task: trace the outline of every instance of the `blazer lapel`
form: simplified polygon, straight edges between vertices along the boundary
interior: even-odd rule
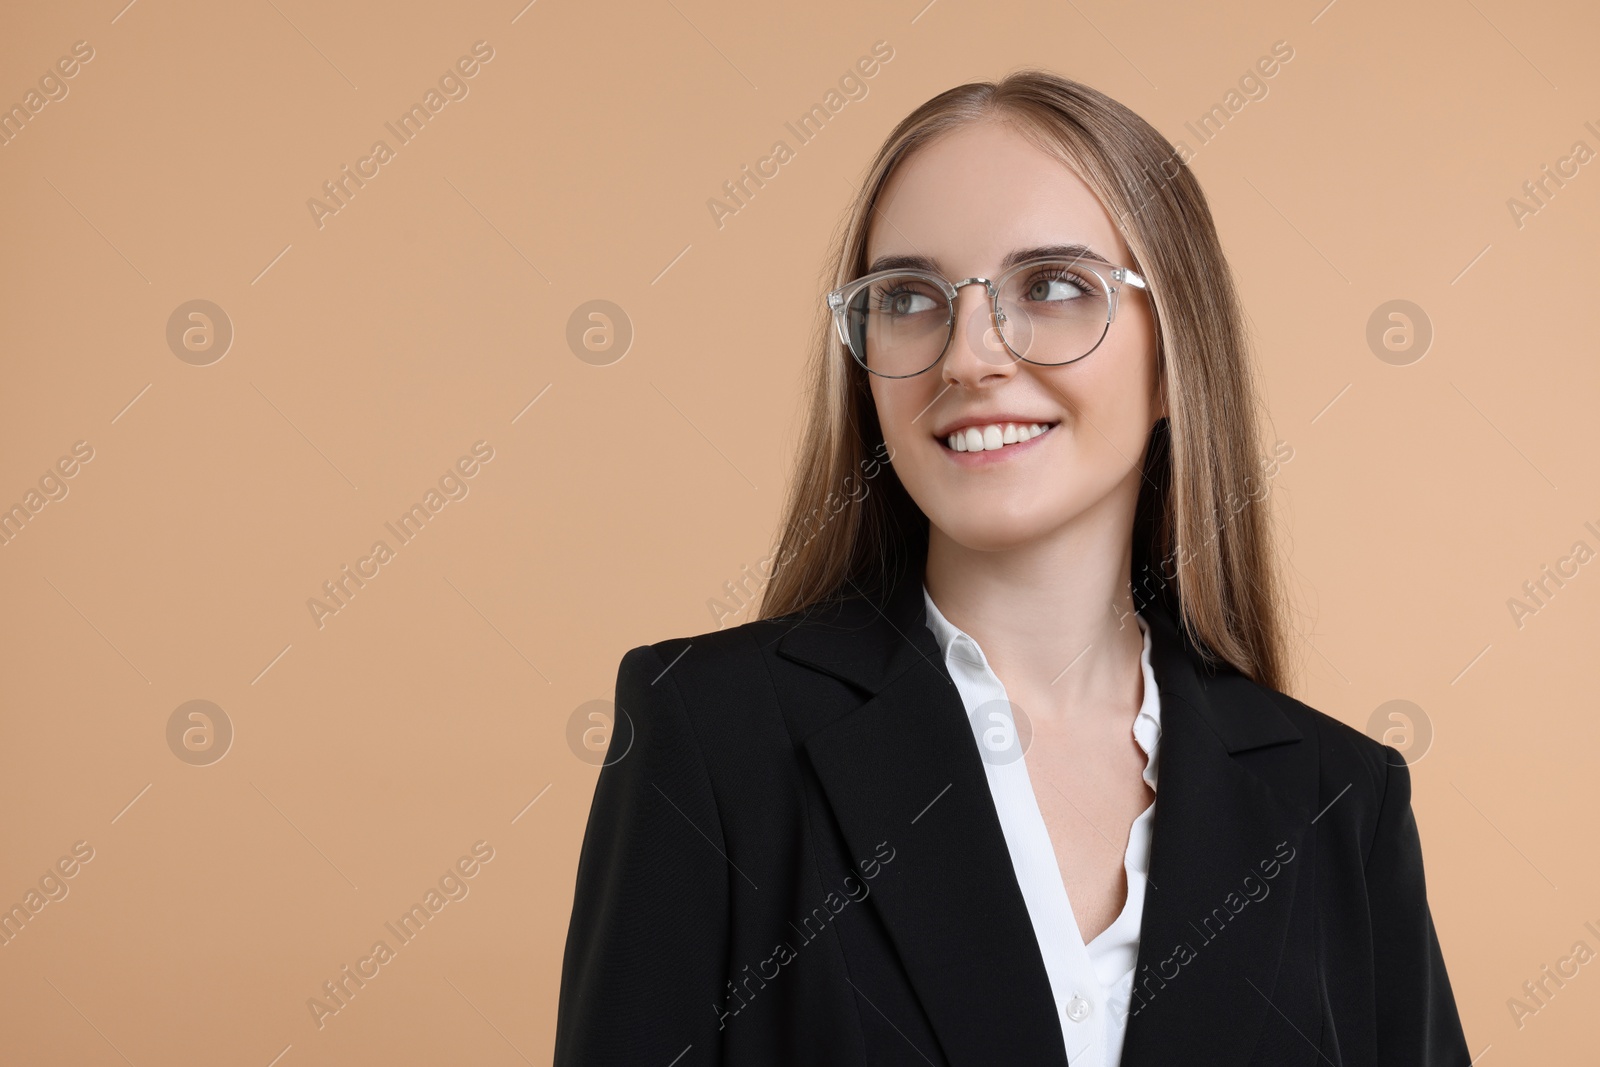
[[[1165,608],[1154,606],[1140,612],[1152,628],[1152,668],[1160,690],[1162,733],[1150,869],[1122,1067],[1153,1067],[1170,1063],[1181,1048],[1185,1062],[1246,1063],[1270,1011],[1297,886],[1312,886],[1310,842],[1305,835],[1313,814],[1256,774],[1281,760],[1277,781],[1296,781],[1301,733],[1260,689],[1225,664],[1213,674]],[[1252,752],[1255,772],[1235,757]],[[1307,796],[1316,783],[1306,780]]]
[[[925,620],[921,586],[925,556],[917,552],[883,594],[859,595],[810,609],[779,641],[778,654],[859,687],[869,699],[804,739],[805,748],[848,845],[859,855],[871,855],[881,841],[895,849],[894,876],[875,885],[872,899],[948,1059],[954,1065],[1018,1062],[1067,1064],[1065,1046],[1051,988],[963,704]],[[1192,1062],[1244,1062],[1268,1011],[1297,877],[1306,863],[1282,862],[1280,843],[1299,851],[1310,814],[1235,761],[1234,754],[1280,745],[1293,750],[1300,734],[1281,712],[1240,676],[1214,679],[1165,609],[1152,604],[1140,612],[1152,628],[1152,666],[1160,689],[1163,727],[1150,875],[1122,1065],[1133,1067],[1170,1063],[1179,1051]],[[1250,905],[1221,935],[1206,939],[1214,909],[1235,907],[1246,878],[1274,859],[1281,862],[1270,888],[1274,907]]]
[[[843,834],[855,855],[871,855],[881,841],[894,849],[893,866],[875,884],[871,897],[948,1060],[958,1067],[999,1063],[1068,1064],[1048,978],[963,704],[923,618],[921,564],[912,567],[882,604],[861,597],[831,606],[795,626],[779,644],[779,654],[862,687],[872,698],[809,736],[803,743]]]

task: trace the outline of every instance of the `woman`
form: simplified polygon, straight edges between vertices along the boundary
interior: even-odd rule
[[[1165,138],[1122,105],[1083,85],[1031,70],[941,93],[901,122],[879,152],[843,233],[812,375],[809,427],[760,621],[630,650],[617,675],[617,724],[584,837],[562,978],[555,1053],[557,1064],[1059,1064],[1468,1065],[1469,1057],[1428,906],[1406,763],[1396,751],[1287,696],[1280,598],[1262,500],[1283,450],[1262,459],[1240,308],[1204,196]]]

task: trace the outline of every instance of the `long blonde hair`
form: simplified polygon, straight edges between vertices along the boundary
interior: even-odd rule
[[[1286,665],[1282,596],[1275,566],[1258,444],[1258,412],[1242,310],[1206,199],[1192,174],[1170,142],[1133,111],[1093,88],[1041,70],[1019,70],[996,82],[975,82],[950,89],[924,103],[898,124],[881,147],[829,251],[833,288],[865,274],[868,229],[878,196],[895,167],[940,135],[976,121],[1003,120],[1075,171],[1113,215],[1153,298],[1159,372],[1169,407],[1148,440],[1133,536],[1133,583],[1136,608],[1159,599],[1205,654],[1221,658],[1258,683],[1284,692]],[[759,618],[780,618],[835,597],[886,589],[894,572],[927,548],[928,522],[877,448],[883,440],[865,372],[844,349],[824,308],[818,315],[807,374],[808,415],[776,552],[777,569],[764,589]]]

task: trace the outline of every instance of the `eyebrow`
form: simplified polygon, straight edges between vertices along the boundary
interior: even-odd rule
[[[1005,255],[1000,262],[999,274],[1018,263],[1037,258],[1060,258],[1088,260],[1110,266],[1114,264],[1088,245],[1080,243],[1071,243],[1015,249]],[[939,274],[943,272],[936,259],[918,254],[881,256],[868,267],[867,274],[892,269],[914,269],[928,271]]]

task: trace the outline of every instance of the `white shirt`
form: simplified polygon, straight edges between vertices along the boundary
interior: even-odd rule
[[[990,789],[1051,985],[1068,1056],[1074,1067],[1115,1067],[1120,1063],[1133,984],[1150,851],[1154,801],[1133,821],[1124,858],[1128,894],[1119,916],[1086,947],[1073,913],[1048,832],[1037,802],[1004,689],[975,640],[945,619],[923,585],[928,628],[934,633],[973,725],[975,742],[983,758]],[[1143,775],[1153,792],[1156,788],[1160,724],[1159,692],[1150,662],[1151,638],[1147,623],[1135,613],[1144,639],[1142,655],[1143,701],[1131,729],[1147,760]]]

